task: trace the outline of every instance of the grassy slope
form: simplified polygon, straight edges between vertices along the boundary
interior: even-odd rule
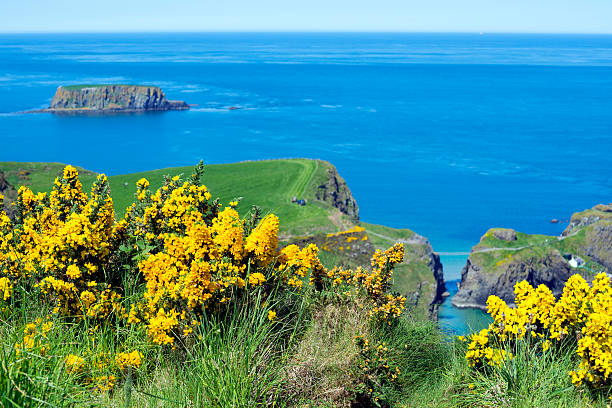
[[[333,209],[330,205],[314,200],[315,188],[324,178],[329,164],[325,162],[305,159],[292,159],[249,162],[206,166],[203,182],[215,197],[225,204],[237,198],[243,197],[238,206],[239,213],[245,214],[256,204],[266,213],[270,212],[277,215],[281,221],[281,234],[302,235],[318,232],[334,232],[338,230],[329,217]],[[186,177],[191,174],[193,166],[162,169],[109,177],[112,195],[118,217],[122,216],[126,208],[133,202],[136,189],[136,182],[143,177],[149,179],[153,191],[163,185],[164,175],[182,174]],[[31,188],[34,192],[49,191],[55,178],[60,174],[64,165],[56,163],[23,163],[1,162],[0,171],[4,171],[9,182],[14,186],[25,185]],[[80,177],[85,189],[89,189],[95,178],[95,173],[80,169]],[[293,196],[308,199],[308,205],[302,207],[290,202]],[[17,175],[21,169],[30,172],[28,179]]]

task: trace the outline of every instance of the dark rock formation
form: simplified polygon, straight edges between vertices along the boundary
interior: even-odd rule
[[[606,205],[600,204],[590,209],[575,213],[572,216],[568,227],[563,231],[562,236],[567,236],[585,227],[606,219],[612,220],[612,204]]]
[[[82,85],[77,86],[58,87],[49,107],[43,111],[56,113],[69,112],[91,111],[112,112],[125,111],[129,112],[148,111],[183,110],[189,109],[189,105],[182,101],[172,101],[167,99],[160,87],[148,86],[118,85]]]
[[[448,294],[445,284],[443,273],[443,267],[438,254],[433,252],[433,250],[428,241],[428,251],[429,257],[428,266],[431,270],[435,281],[432,299],[430,300],[429,305],[430,318],[437,320],[438,313],[438,309]]]
[[[608,271],[612,271],[612,220],[602,220],[585,229],[585,237],[582,249],[584,253],[608,269]]]
[[[3,203],[3,207],[0,207],[0,210],[4,210],[9,217],[9,218],[14,219],[14,208],[11,204],[15,200],[17,196],[17,192],[15,188],[7,181],[3,172],[0,172],[0,194],[4,195]]]
[[[328,173],[328,177],[326,181],[318,186],[316,192],[316,198],[321,201],[327,202],[339,210],[344,214],[350,216],[354,221],[359,221],[359,209],[357,203],[352,194],[345,181],[338,173],[336,168],[331,164],[327,171]]]
[[[427,307],[430,319],[437,320],[438,310],[439,306],[445,298],[446,288],[443,273],[443,266],[440,260],[440,256],[434,252],[430,242],[423,236],[416,234],[405,245],[404,263],[408,266],[408,273],[414,273],[414,271],[424,267],[431,272],[431,275],[427,274],[426,278],[420,282],[414,292],[405,294],[407,299],[407,303],[413,306],[421,305]],[[401,278],[400,274],[396,271],[397,278]]]
[[[466,265],[463,269],[459,290],[451,300],[452,304],[457,307],[464,308],[468,307],[486,309],[486,301],[490,295],[496,295],[509,304],[514,304],[514,286],[518,281],[526,280],[534,287],[544,283],[557,296],[562,292],[565,282],[573,273],[568,263],[558,250],[551,249],[544,255],[527,252],[502,263],[492,270],[481,262],[482,258],[470,255]]]

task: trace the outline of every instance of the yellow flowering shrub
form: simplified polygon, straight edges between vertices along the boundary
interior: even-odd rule
[[[546,352],[552,347],[573,347],[580,360],[578,367],[570,373],[573,383],[577,385],[585,383],[592,386],[610,386],[612,381],[612,289],[609,277],[604,273],[600,273],[594,279],[591,286],[582,276],[577,274],[570,277],[565,286],[562,294],[557,301],[547,286],[541,285],[535,289],[525,281],[517,283],[515,287],[515,307],[511,307],[498,297],[491,295],[487,301],[488,312],[494,320],[489,327],[469,336],[466,358],[471,366],[478,367],[485,365],[495,366],[511,356],[503,347],[518,341],[525,341],[527,337],[536,344],[542,352]]]
[[[283,280],[290,286],[299,290],[303,287],[304,279],[312,270],[312,275],[310,279],[310,283],[314,283],[319,291],[322,289],[322,276],[327,272],[318,257],[318,247],[314,244],[310,244],[301,249],[296,245],[292,244],[287,246],[281,250],[278,259],[278,263],[277,270]]]
[[[65,361],[66,369],[69,373],[75,373],[82,372],[85,368],[85,360],[81,357],[71,354],[70,354],[66,357]]]
[[[8,301],[11,297],[12,296],[13,286],[9,278],[7,277],[1,277],[0,280],[0,300],[4,301],[4,302]]]
[[[148,190],[149,182],[143,179],[138,182],[137,202],[129,208],[125,218],[125,224],[133,236],[142,238],[151,249],[149,254],[137,264],[147,286],[141,303],[129,312],[130,323],[144,324],[151,339],[155,344],[176,346],[175,339],[185,337],[192,333],[205,311],[213,311],[239,297],[241,291],[261,287],[276,277],[271,265],[276,261],[279,225],[277,216],[267,215],[248,233],[235,208],[235,203],[222,209],[218,203],[211,201],[211,195],[195,175],[183,182],[178,176],[167,180],[164,185],[154,193]],[[300,269],[304,277],[311,264]]]
[[[334,233],[330,233],[326,234],[325,239],[320,248],[325,251],[342,251],[351,249],[351,243],[357,241],[367,241],[368,237],[363,227],[359,226],[355,226],[350,229]]]
[[[275,258],[277,253],[279,224],[279,220],[275,215],[271,214],[262,219],[260,223],[246,239],[245,248],[247,252],[252,253],[261,266],[268,266]]]
[[[106,392],[113,389],[119,377],[125,376],[129,369],[138,369],[142,364],[143,355],[139,351],[135,350],[128,352],[120,352],[115,354],[104,352],[95,352],[88,348],[82,355],[68,354],[64,359],[65,370],[69,374],[75,376],[75,379],[97,392]],[[132,375],[136,374],[132,370]]]
[[[89,196],[83,192],[77,170],[71,166],[66,166],[61,177],[56,178],[51,194],[35,194],[26,187],[19,187],[16,205],[16,221],[7,220],[3,214],[0,225],[0,283],[5,300],[11,295],[9,279],[27,284],[33,282],[54,306],[54,312],[63,315],[83,315],[102,320],[119,308],[120,295],[111,287],[114,282],[108,282],[104,269],[118,241],[122,225],[115,223],[113,204],[109,194],[108,181],[104,175],[98,176]]]
[[[354,270],[339,268],[335,268],[325,272],[325,277],[328,284],[333,287],[343,285],[357,289],[363,289],[370,304],[369,314],[376,320],[390,323],[396,318],[400,316],[405,308],[406,297],[389,293],[392,285],[393,267],[404,260],[404,245],[399,243],[384,251],[376,250],[371,260],[372,269],[368,270],[359,267]]]

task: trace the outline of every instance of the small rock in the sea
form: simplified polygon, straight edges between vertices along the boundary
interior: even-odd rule
[[[111,84],[109,85],[85,85],[63,86],[58,87],[49,107],[38,112],[65,113],[112,112],[164,111],[169,110],[186,110],[191,107],[183,101],[168,100],[162,90],[155,86],[121,85]]]

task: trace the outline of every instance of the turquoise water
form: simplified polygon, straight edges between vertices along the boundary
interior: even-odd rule
[[[0,161],[65,161],[111,175],[195,163],[200,159],[213,163],[285,157],[321,158],[334,163],[355,194],[364,221],[412,229],[429,238],[437,252],[467,252],[490,226],[512,227],[525,232],[559,234],[565,225],[548,223],[551,218],[568,219],[573,212],[612,200],[612,97],[612,36],[424,34],[389,34],[212,33],[206,34],[158,34],[0,35]],[[170,99],[182,99],[196,106],[191,111],[90,117],[21,114],[17,112],[47,106],[57,86],[66,83],[148,83],[161,86]],[[463,260],[444,258],[447,276],[456,276]],[[441,316],[460,316],[462,312],[443,306]],[[243,108],[229,111],[230,105]]]
[[[451,303],[451,298],[458,291],[457,284],[460,280],[461,275],[461,271],[467,260],[467,255],[441,255],[441,261],[443,264],[447,290],[450,294],[439,307],[438,318],[439,323],[442,329],[446,332],[459,335],[465,335],[486,327],[490,322],[489,316],[484,312],[478,309],[459,309],[454,307]]]

